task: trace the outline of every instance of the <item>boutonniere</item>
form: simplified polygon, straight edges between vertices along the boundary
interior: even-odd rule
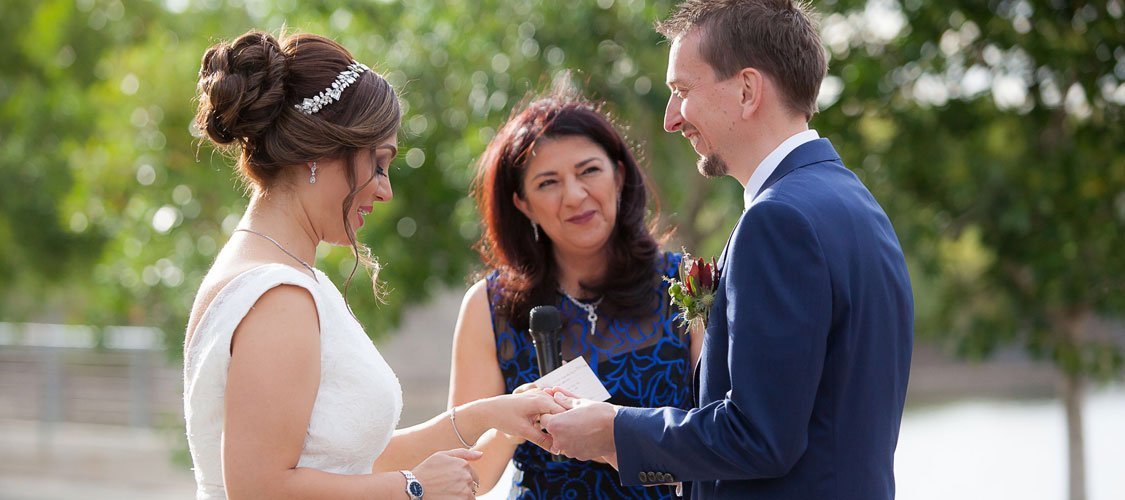
[[[692,329],[704,327],[714,300],[720,276],[715,259],[708,262],[701,258],[695,259],[685,251],[678,271],[679,279],[664,278],[670,285],[668,290],[671,305],[676,306],[681,310],[684,323]]]

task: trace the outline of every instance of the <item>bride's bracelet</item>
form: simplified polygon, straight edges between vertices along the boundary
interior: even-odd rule
[[[460,433],[456,424],[456,407],[452,406],[450,409],[450,418],[451,424],[455,434],[458,439],[466,449],[470,449],[473,447],[467,443]]]

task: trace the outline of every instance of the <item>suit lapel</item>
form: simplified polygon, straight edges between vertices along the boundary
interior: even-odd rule
[[[779,180],[796,169],[816,163],[841,159],[828,139],[821,138],[806,143],[799,146],[783,159],[755,195],[755,198],[768,189]]]
[[[785,157],[755,195],[755,198],[769,188],[786,175],[799,168],[816,163],[841,159],[829,140],[821,138],[802,144]],[[692,385],[693,397],[697,407],[701,404],[699,391],[700,387],[700,371],[704,353],[701,354],[694,367]],[[716,265],[722,280],[733,236],[732,230]],[[741,223],[746,214],[745,210],[740,217],[737,225]],[[707,320],[720,319],[711,315]],[[720,320],[726,320],[724,315]]]
[[[795,149],[780,162],[778,166],[755,194],[755,198],[789,173],[801,167],[825,161],[840,160],[839,156],[828,139],[821,138],[803,144]],[[716,265],[721,272],[724,268],[728,257],[733,232],[730,234]],[[739,220],[741,224],[741,217],[745,215],[745,210]]]
[[[700,368],[702,361],[702,352],[695,365],[692,376],[692,391],[693,401],[696,407],[702,406],[700,399]]]
[[[732,231],[728,236],[725,246],[716,263],[716,267],[720,274],[720,277],[724,268],[733,233]]]

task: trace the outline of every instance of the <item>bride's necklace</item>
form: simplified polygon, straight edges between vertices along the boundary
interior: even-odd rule
[[[590,323],[589,335],[594,335],[598,318],[596,310],[597,306],[601,303],[604,297],[601,297],[591,303],[587,303],[580,301],[567,293],[560,286],[558,289],[559,293],[565,297],[576,306],[586,311],[588,320]]]
[[[286,254],[294,259],[308,270],[313,275],[314,279],[318,281],[314,268],[299,257],[289,251],[273,238],[264,234],[248,228],[238,228],[233,231],[236,232],[241,231],[257,235],[271,242]]]

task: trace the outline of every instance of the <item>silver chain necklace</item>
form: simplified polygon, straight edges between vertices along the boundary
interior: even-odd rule
[[[571,302],[576,306],[587,312],[587,318],[590,323],[589,335],[594,335],[598,318],[596,308],[602,301],[604,297],[601,297],[591,303],[585,303],[578,300],[567,293],[560,287],[559,287],[558,291]]]
[[[273,238],[262,233],[246,228],[238,228],[233,231],[238,232],[240,231],[250,233],[264,238],[272,243],[285,253],[294,259],[307,269],[313,276],[314,280],[318,281],[316,273],[313,267],[297,256],[289,251]]]

